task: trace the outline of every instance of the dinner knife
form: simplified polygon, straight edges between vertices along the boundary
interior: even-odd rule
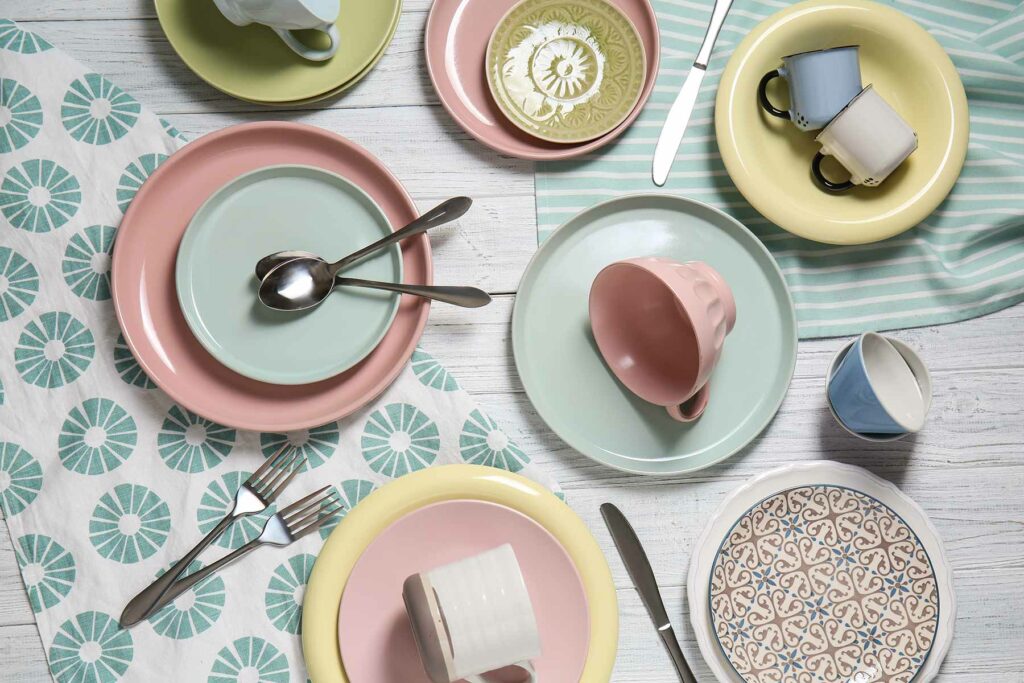
[[[697,683],[696,679],[685,659],[667,614],[652,568],[645,552],[633,528],[620,510],[612,503],[603,503],[600,508],[602,515],[625,566],[672,660],[682,683]]]
[[[659,187],[665,184],[694,108],[710,59],[712,50],[723,25],[733,0],[715,0],[711,19],[700,49],[680,91],[670,109],[655,149],[652,174],[654,183]]]

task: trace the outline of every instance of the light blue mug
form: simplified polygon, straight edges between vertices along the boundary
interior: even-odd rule
[[[783,67],[765,73],[758,85],[758,99],[762,107],[771,115],[791,121],[802,131],[818,130],[826,126],[862,89],[858,46],[852,45],[794,54],[782,58]],[[790,98],[790,110],[782,110],[774,106],[768,98],[766,88],[772,80],[780,77],[787,81]]]
[[[865,333],[857,339],[841,361],[828,382],[827,391],[831,407],[844,426],[857,434],[905,434],[919,431],[923,425],[930,401],[930,389],[927,397],[913,366],[924,367],[916,357],[906,358],[904,354],[913,353],[907,348],[898,349],[886,338],[875,333]]]

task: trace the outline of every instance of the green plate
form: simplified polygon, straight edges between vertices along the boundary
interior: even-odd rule
[[[222,15],[211,0],[155,0],[159,21],[171,45],[189,68],[210,85],[234,97],[253,102],[271,104],[291,104],[301,100],[314,101],[348,88],[368,73],[390,42],[401,13],[402,0],[342,0],[337,24],[341,38],[339,52],[327,62],[314,62],[303,59],[290,50],[268,27],[256,24],[243,27],[235,26]],[[323,47],[318,41],[327,37],[309,31],[309,45]]]
[[[489,88],[499,108],[514,125],[539,139],[559,143],[577,143],[600,137],[620,124],[638,104],[646,79],[646,57],[642,41],[635,27],[622,11],[606,0],[524,0],[511,8],[495,28],[487,48],[486,71]]]
[[[534,407],[550,428],[572,447],[596,461],[626,471],[647,474],[679,474],[709,466],[741,450],[763,430],[780,407],[795,369],[797,330],[794,307],[782,276],[769,252],[742,224],[716,209],[692,200],[666,195],[635,195],[612,200],[583,211],[558,228],[542,245],[522,277],[512,317],[513,350],[517,369]],[[682,261],[703,260],[720,272],[732,288],[737,306],[737,323],[726,339],[720,362],[712,374],[710,403],[702,417],[691,425],[672,421],[664,409],[634,397],[615,379],[598,352],[589,324],[588,300],[591,284],[601,268],[622,258],[660,256]]]
[[[258,283],[252,269],[261,257],[280,250],[303,250],[336,259],[376,240],[392,230],[384,213],[368,195],[343,177],[311,166],[270,166],[239,176],[213,194],[197,211],[180,243],[176,266],[176,283],[179,302],[187,323],[201,344],[222,364],[247,377],[274,384],[305,384],[332,377],[357,364],[378,345],[397,313],[399,296],[391,293],[348,287],[337,288],[318,308],[299,312],[273,311],[257,300]],[[402,282],[402,255],[397,245],[346,269],[346,275],[393,282]]]

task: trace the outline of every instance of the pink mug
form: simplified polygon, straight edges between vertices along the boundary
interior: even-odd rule
[[[719,273],[706,263],[697,261],[682,263],[659,257],[644,257],[618,261],[604,268],[595,278],[590,292],[589,309],[592,328],[599,350],[613,373],[630,391],[648,402],[665,407],[670,416],[683,423],[695,420],[706,410],[709,394],[709,378],[720,357],[725,337],[734,328],[737,310],[731,289]]]

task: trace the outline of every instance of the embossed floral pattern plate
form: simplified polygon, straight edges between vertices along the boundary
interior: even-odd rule
[[[496,27],[489,41],[486,58],[486,73],[490,90],[502,113],[515,125],[530,134],[546,141],[561,143],[576,143],[597,138],[612,130],[628,117],[639,101],[646,79],[646,53],[637,29],[623,12],[605,0],[524,0],[509,10]]]

